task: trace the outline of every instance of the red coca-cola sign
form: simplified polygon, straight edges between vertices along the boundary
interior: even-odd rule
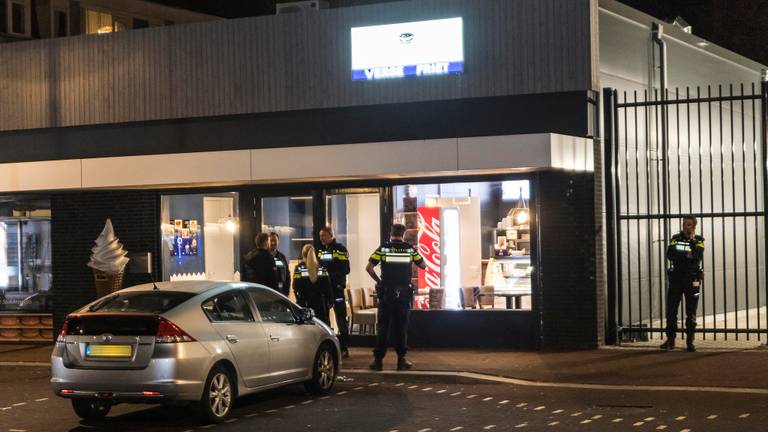
[[[419,270],[419,278],[418,285],[419,289],[425,289],[440,288],[441,284],[440,245],[440,207],[422,207],[418,209],[418,249],[425,262],[426,266],[425,270]]]

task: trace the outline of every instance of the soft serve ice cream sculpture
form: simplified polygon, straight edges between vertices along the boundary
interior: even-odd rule
[[[113,275],[119,274],[123,271],[129,260],[126,256],[127,252],[116,236],[110,219],[107,219],[104,229],[95,241],[95,245],[92,249],[92,254],[88,266],[96,270]]]

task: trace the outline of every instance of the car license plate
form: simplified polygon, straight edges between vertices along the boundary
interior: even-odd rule
[[[85,351],[86,357],[111,358],[130,358],[132,355],[132,345],[94,345],[88,344]]]

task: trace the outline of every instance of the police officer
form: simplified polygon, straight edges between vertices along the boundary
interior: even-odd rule
[[[248,282],[256,283],[264,285],[277,291],[278,285],[276,276],[277,272],[274,259],[268,250],[269,236],[267,233],[259,233],[255,239],[256,248],[250,251],[244,258],[243,269],[244,270],[242,280]]]
[[[696,327],[696,314],[703,274],[704,238],[695,234],[697,219],[693,216],[684,216],[682,222],[682,231],[673,236],[667,248],[666,256],[673,266],[668,271],[668,284],[666,317],[667,323],[666,331],[667,339],[665,343],[660,346],[662,350],[674,350],[677,328],[678,310],[682,297],[685,296],[685,311],[686,317],[685,324],[687,351],[691,352],[695,351],[694,340],[694,331]]]
[[[331,306],[333,298],[329,276],[327,270],[323,267],[319,265],[313,245],[305,245],[302,250],[301,255],[301,262],[295,267],[293,275],[293,288],[297,298],[297,302],[302,306],[311,308],[315,311],[315,316],[327,324],[329,324],[329,310]]]
[[[333,230],[329,225],[320,229],[319,236],[321,242],[321,246],[317,251],[319,260],[321,265],[326,268],[329,274],[334,298],[333,301],[333,307],[339,334],[339,340],[343,358],[349,358],[348,345],[348,335],[349,331],[347,321],[347,307],[344,294],[346,286],[346,278],[350,271],[350,266],[347,248],[335,240]]]
[[[373,352],[375,361],[369,367],[373,370],[382,370],[382,361],[386,353],[391,322],[396,349],[398,357],[397,370],[404,370],[412,368],[412,363],[405,359],[407,348],[407,329],[413,293],[411,282],[414,264],[423,269],[426,268],[424,260],[413,246],[402,241],[407,227],[401,224],[394,224],[391,230],[389,242],[383,244],[371,255],[366,270],[376,283],[377,295],[379,300],[377,322],[377,344]],[[381,262],[381,278],[375,273],[374,268]]]
[[[279,235],[274,231],[269,233],[269,249],[268,249],[274,260],[276,270],[277,290],[286,296],[289,296],[290,286],[290,275],[288,262],[284,254],[278,250],[279,242]]]

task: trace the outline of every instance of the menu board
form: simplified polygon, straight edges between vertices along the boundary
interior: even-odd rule
[[[171,249],[171,256],[197,256],[199,253],[198,249],[199,241],[198,243],[199,228],[198,221],[193,219],[189,220],[179,219],[172,219],[174,231],[173,242],[173,246]]]

